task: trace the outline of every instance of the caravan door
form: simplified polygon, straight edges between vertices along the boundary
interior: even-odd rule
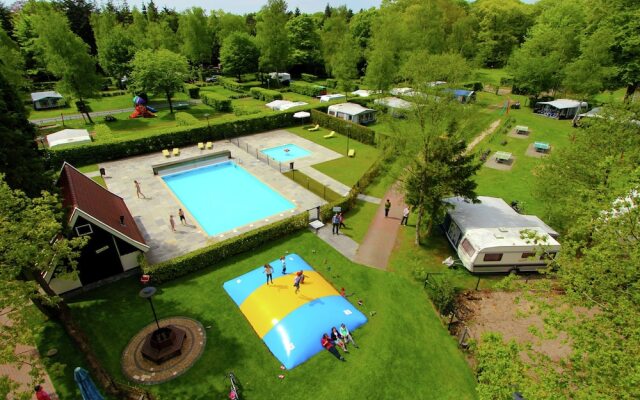
[[[462,237],[462,233],[461,231],[455,222],[452,220],[450,224],[448,229],[447,234],[454,245],[456,249]]]

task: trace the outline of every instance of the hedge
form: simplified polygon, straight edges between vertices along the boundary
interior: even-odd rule
[[[177,126],[192,126],[198,124],[198,119],[192,115],[188,113],[184,112],[179,112],[175,113],[175,119]]]
[[[251,96],[259,100],[270,102],[275,100],[279,100],[283,99],[282,93],[278,91],[274,90],[266,89],[259,87],[251,87],[250,92]]]
[[[349,135],[351,139],[353,139],[365,144],[372,145],[376,145],[376,135],[374,131],[364,126],[331,116],[323,112],[316,110],[311,110],[311,119],[312,123],[320,125],[330,130],[333,130],[345,135]]]
[[[185,91],[189,96],[192,99],[196,99],[200,98],[199,91],[200,93],[200,87],[197,86],[192,84],[186,84],[185,87]]]
[[[309,84],[300,82],[292,82],[289,87],[289,90],[293,92],[311,97],[316,97],[326,93],[326,88],[322,86]]]
[[[301,75],[301,79],[304,81],[309,82],[313,82],[317,80],[318,78],[317,76],[312,74],[302,73]]]
[[[222,112],[229,112],[232,110],[231,101],[230,99],[220,94],[211,92],[202,92],[201,96],[203,104],[205,104],[213,108],[214,110]]]
[[[336,88],[337,86],[337,81],[334,79],[326,79],[326,86],[330,88]]]
[[[246,87],[240,84],[229,78],[219,77],[218,82],[225,88],[229,90],[242,93],[246,92]]]
[[[206,123],[200,123],[195,126],[188,126],[159,128],[150,136],[133,139],[122,138],[115,135],[105,141],[101,137],[98,142],[94,142],[57,150],[52,148],[49,154],[52,168],[57,169],[65,160],[73,165],[87,165],[160,151],[165,148],[169,148],[192,145],[197,142],[222,140],[226,138],[241,136],[287,127],[295,124],[292,116],[297,111],[288,111],[286,112],[252,115],[240,117],[233,121],[211,121],[208,127]],[[310,105],[295,110],[308,110],[322,105]]]
[[[113,90],[115,91],[101,92],[100,95],[102,97],[112,97],[116,96],[125,95],[127,92],[124,90]]]
[[[145,274],[150,274],[155,283],[162,283],[209,267],[220,268],[220,262],[226,258],[248,251],[274,240],[306,228],[308,223],[308,214],[305,212],[251,231],[236,237],[225,240],[167,261],[152,265],[148,265],[143,260],[142,269]]]

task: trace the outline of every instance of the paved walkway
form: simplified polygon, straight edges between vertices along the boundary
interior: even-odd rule
[[[336,180],[322,173],[310,166],[306,166],[298,168],[298,170],[329,188],[330,189],[344,197],[346,197],[350,191],[351,188]]]
[[[330,245],[339,252],[347,258],[353,261],[355,261],[357,251],[359,244],[349,237],[343,234],[337,235],[332,235],[332,225],[329,223],[322,228],[318,230],[318,237]]]
[[[405,206],[402,194],[396,190],[396,184],[384,195],[384,199],[381,203],[358,250],[355,261],[362,264],[385,270],[392,251],[394,247],[399,230],[401,228],[400,223],[402,216],[402,212]],[[384,217],[384,200],[389,199],[392,205],[388,217]]]
[[[499,125],[501,121],[499,118],[498,120],[494,121],[490,126],[471,141],[468,145],[465,151],[465,154],[468,153],[487,136],[491,134],[496,130]]]
[[[357,198],[360,200],[374,204],[379,204],[383,201],[380,199],[375,197],[362,194],[358,194]]]

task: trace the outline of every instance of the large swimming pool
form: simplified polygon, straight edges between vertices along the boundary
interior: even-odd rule
[[[162,176],[164,181],[187,209],[195,218],[208,235],[216,235],[233,229],[295,208],[295,204],[291,202],[267,186],[241,167],[232,162],[228,161],[183,172]]]
[[[311,152],[305,149],[294,144],[288,144],[284,145],[267,149],[260,151],[264,154],[277,161],[282,162],[288,162],[293,160],[299,158],[307,156],[311,154]]]

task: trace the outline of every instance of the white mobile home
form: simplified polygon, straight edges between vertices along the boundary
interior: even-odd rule
[[[332,116],[356,123],[364,125],[375,121],[375,110],[367,108],[355,103],[341,103],[339,104],[335,104],[328,107],[328,114]]]
[[[37,92],[31,93],[31,99],[35,110],[48,109],[53,108],[65,106],[65,102],[63,96],[57,92],[53,91],[46,91],[44,92]]]
[[[534,271],[546,267],[548,262],[547,258],[553,258],[561,248],[556,239],[559,234],[534,215],[519,215],[503,200],[498,198],[478,196],[480,203],[474,204],[460,197],[454,197],[443,200],[453,206],[447,213],[442,227],[449,241],[456,251],[461,262],[469,271],[476,273],[491,272]],[[544,252],[540,252],[542,245],[533,243],[521,237],[522,230],[532,231],[545,240]]]

